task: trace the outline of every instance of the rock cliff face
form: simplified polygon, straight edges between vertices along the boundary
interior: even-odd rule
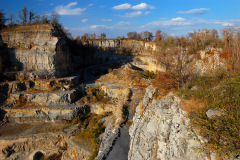
[[[194,71],[196,73],[201,76],[206,75],[223,71],[225,71],[232,68],[229,64],[229,53],[227,52],[222,51],[222,49],[206,48],[207,49],[199,52],[201,59],[197,60],[195,64]]]
[[[211,159],[204,151],[201,146],[201,138],[188,126],[189,122],[189,118],[186,118],[186,114],[181,108],[181,100],[177,97],[172,94],[167,95],[166,97],[158,101],[154,100],[153,96],[156,90],[154,89],[147,88],[145,96],[142,103],[140,103],[137,107],[132,126],[130,128],[130,138],[131,136],[130,149],[128,159],[133,160],[149,159],[174,160],[196,160]]]
[[[132,40],[122,39],[124,40],[118,39],[109,39],[105,40],[91,40],[84,44],[90,46],[105,49],[114,49],[116,50],[120,48],[129,48],[133,51],[131,52],[137,53],[141,52],[143,55],[143,53],[147,54],[152,53],[156,51],[160,51],[160,47],[155,44],[157,43],[151,42],[147,42],[136,40]]]
[[[15,70],[36,71],[46,71],[50,74],[57,77],[64,76],[68,75],[71,70],[70,61],[70,53],[67,47],[66,43],[66,39],[62,33],[54,28],[52,25],[35,25],[33,26],[19,26],[8,31],[3,31],[1,34],[2,41],[7,45],[8,49],[8,54],[10,65],[8,69],[12,70],[15,66]]]

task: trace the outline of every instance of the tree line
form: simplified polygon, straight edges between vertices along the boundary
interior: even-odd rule
[[[51,16],[49,20],[48,17],[46,13],[42,13],[41,15],[38,15],[37,12],[35,12],[31,10],[29,10],[25,7],[22,8],[24,9],[19,10],[18,14],[18,18],[15,18],[15,15],[11,13],[7,19],[3,9],[0,10],[0,29],[4,29],[2,28],[6,27],[6,22],[8,22],[8,26],[24,25],[28,25],[45,24],[52,24],[55,26],[60,26],[59,19],[60,17],[58,13],[54,11],[54,12],[51,13]]]
[[[22,8],[24,9],[19,10],[18,15],[18,20],[17,17],[16,19],[14,14],[10,14],[8,18],[6,18],[5,14],[3,9],[0,10],[0,30],[5,29],[3,28],[9,27],[21,25],[25,26],[30,25],[50,24],[59,29],[64,33],[67,38],[71,38],[72,36],[70,32],[59,23],[60,16],[57,12],[53,11],[50,16],[50,19],[46,13],[41,13],[43,14],[39,15],[35,12],[31,10],[29,10],[25,7]],[[8,23],[8,24],[5,23],[9,22]]]

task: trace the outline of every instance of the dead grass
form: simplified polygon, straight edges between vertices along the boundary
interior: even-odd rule
[[[206,104],[202,101],[192,98],[188,100],[183,99],[182,102],[182,106],[181,104],[182,109],[188,113],[192,112],[193,111],[198,111],[203,108],[206,107]]]
[[[49,30],[49,31],[55,28],[50,24],[43,24],[41,25],[34,25],[20,26],[21,25],[15,26],[8,26],[8,27],[1,30],[2,33],[7,32],[22,31],[38,31],[45,30],[43,31]]]
[[[98,81],[99,82],[109,82],[110,79],[112,83],[117,83],[118,85],[122,85],[130,87],[140,87],[138,86],[145,88],[150,85],[153,81],[152,79],[148,79],[144,74],[143,71],[135,70],[129,67],[126,67],[126,65],[120,68],[116,69],[113,69],[112,71],[105,75],[101,77]]]
[[[36,134],[40,133],[44,133],[53,132],[53,133],[58,132],[63,130],[64,124],[62,123],[59,124],[50,122],[48,123],[43,122],[39,122],[37,123],[8,123],[2,126],[0,126],[0,136],[3,137],[12,137],[10,136],[16,137],[22,135]]]
[[[33,126],[30,124],[12,123],[10,124],[8,123],[2,126],[0,126],[0,137],[8,137],[12,136],[17,137],[15,136],[22,134],[20,133],[24,133],[24,131],[31,128]]]

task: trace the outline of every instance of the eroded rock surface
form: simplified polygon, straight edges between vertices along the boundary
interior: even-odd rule
[[[210,158],[201,147],[201,139],[189,126],[189,120],[186,116],[186,112],[181,109],[181,100],[177,97],[172,94],[170,94],[158,101],[153,99],[153,94],[155,93],[155,89],[149,88],[151,87],[147,88],[145,96],[142,103],[137,106],[136,113],[133,119],[133,123],[129,130],[131,139],[130,145],[130,149],[128,159],[133,160],[149,159],[174,160],[197,160],[195,159],[201,160],[210,159]]]
[[[7,44],[9,61],[11,70],[15,69],[16,70],[41,71],[43,71],[52,76],[65,76],[69,74],[71,70],[70,53],[68,50],[67,43],[66,39],[63,34],[58,31],[51,25],[36,25],[32,26],[19,26],[13,29],[15,31],[6,31],[1,33],[1,36],[3,43]]]

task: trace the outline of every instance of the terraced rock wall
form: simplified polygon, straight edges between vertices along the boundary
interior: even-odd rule
[[[18,26],[14,28],[7,30],[2,31],[0,39],[3,38],[0,41],[6,45],[8,49],[7,55],[9,59],[9,65],[5,67],[9,70],[13,70],[17,71],[21,70],[28,71],[45,71],[54,76],[60,77],[65,76],[69,74],[71,70],[70,54],[64,34],[59,31],[51,25],[35,25],[33,26]]]

